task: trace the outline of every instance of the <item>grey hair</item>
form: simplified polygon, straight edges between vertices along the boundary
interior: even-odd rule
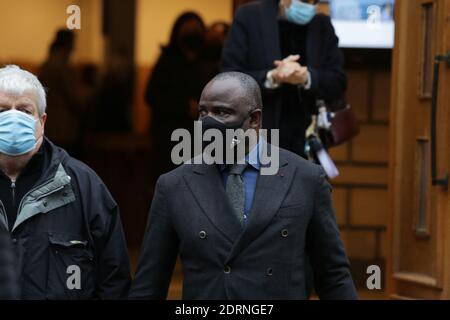
[[[45,90],[43,86],[36,76],[29,72],[20,68],[19,66],[15,65],[8,65],[0,69],[0,92],[9,93],[17,95],[21,95],[28,91],[35,93],[37,100],[36,100],[39,116],[44,115],[46,108],[46,95]]]

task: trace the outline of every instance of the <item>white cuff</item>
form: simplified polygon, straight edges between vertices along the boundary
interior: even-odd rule
[[[264,85],[266,88],[271,89],[275,89],[279,87],[281,85],[275,82],[274,81],[272,77],[273,70],[272,70],[267,73],[266,78]]]
[[[310,90],[311,88],[312,83],[311,79],[311,75],[309,71],[308,70],[307,76],[307,80],[305,84],[304,83],[303,87],[305,90]]]

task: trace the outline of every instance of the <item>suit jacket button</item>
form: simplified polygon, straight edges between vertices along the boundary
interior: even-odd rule
[[[273,269],[271,268],[267,268],[266,273],[267,276],[272,276],[273,272]]]
[[[231,267],[229,266],[225,266],[224,269],[224,273],[227,274],[231,273]]]
[[[207,235],[205,231],[204,232],[203,230],[199,232],[199,235],[200,239],[205,239]]]
[[[289,233],[287,229],[283,229],[281,232],[282,237],[286,238],[287,236],[288,238]]]

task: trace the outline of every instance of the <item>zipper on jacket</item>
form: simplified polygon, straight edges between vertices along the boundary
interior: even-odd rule
[[[53,189],[46,193],[41,195],[34,200],[37,201],[38,201],[45,197],[46,197],[61,190],[65,188],[65,185],[63,185],[57,188]]]
[[[54,178],[52,178],[47,180],[41,184],[33,188],[26,193],[22,198],[19,204],[18,211],[18,216],[20,212],[24,201],[31,193],[37,190],[42,187],[51,182]]]
[[[10,231],[8,217],[6,213],[6,210],[2,201],[0,199],[0,213],[3,217],[5,221],[7,230]]]
[[[37,190],[46,185],[54,180],[54,178],[52,178],[47,180],[41,184],[30,190],[23,196],[20,202],[17,212],[17,218],[18,218],[22,209],[25,199],[33,192]],[[51,190],[45,194],[42,195],[37,198],[36,201],[37,201],[49,195],[61,190],[66,186],[64,185],[52,190]],[[12,228],[14,229],[14,225]]]
[[[11,180],[11,187],[12,195],[13,207],[16,208],[16,180]]]

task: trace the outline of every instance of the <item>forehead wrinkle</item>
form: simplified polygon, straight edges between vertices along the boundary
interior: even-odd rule
[[[238,81],[231,79],[227,79],[225,80],[216,80],[209,83],[205,88],[203,93],[201,97],[201,103],[210,102],[210,103],[226,105],[240,106],[246,98],[242,87]]]
[[[36,99],[36,95],[32,92],[28,90],[21,94],[10,93],[4,92],[0,92],[0,102],[4,104],[13,105],[17,106],[19,104],[25,104],[30,105],[33,107],[34,111],[38,111],[38,109]]]

